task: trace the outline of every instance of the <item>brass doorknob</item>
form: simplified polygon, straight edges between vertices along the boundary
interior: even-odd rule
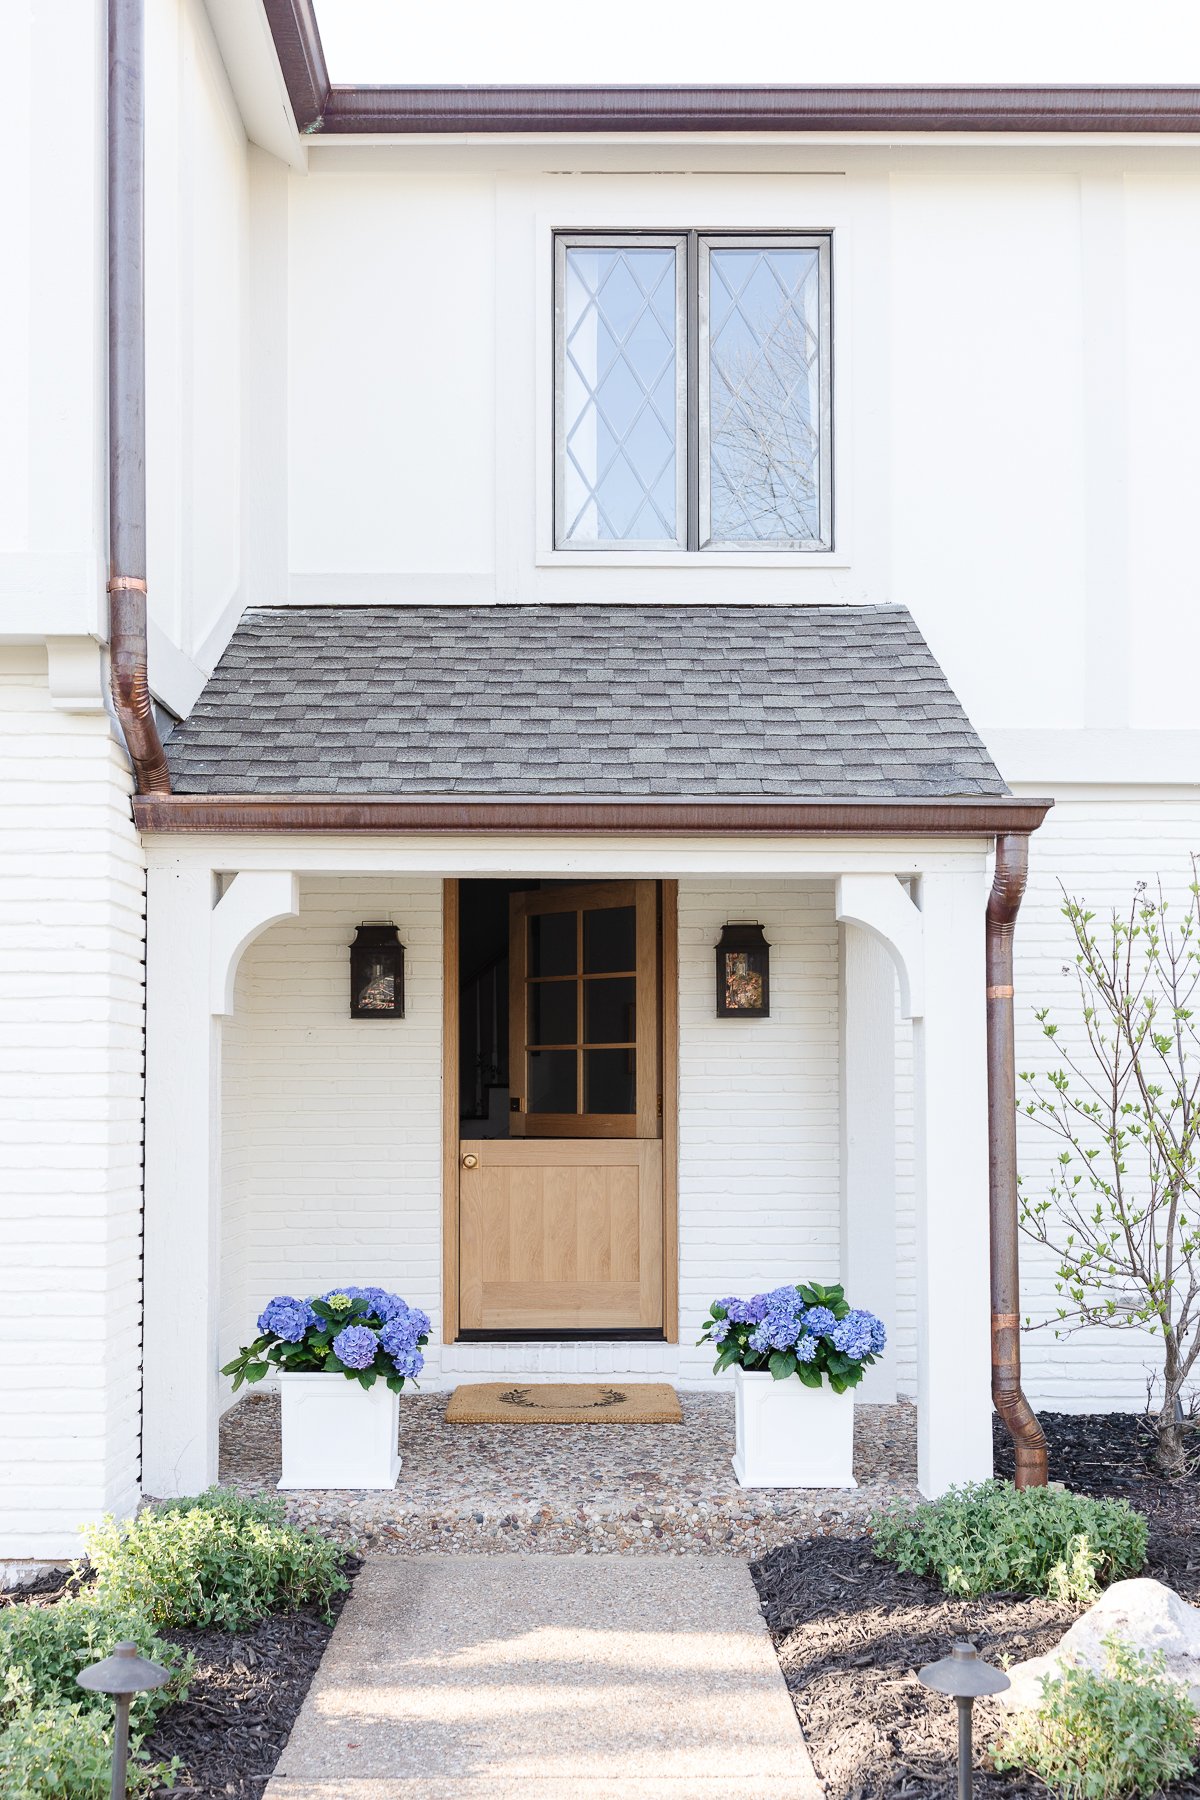
[[[467,1153],[462,1156],[462,1166],[467,1169],[475,1169],[478,1165],[478,1158],[475,1154]]]

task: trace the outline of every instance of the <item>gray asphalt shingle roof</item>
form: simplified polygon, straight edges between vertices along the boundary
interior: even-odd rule
[[[246,612],[196,706],[167,744],[174,785],[183,794],[343,794],[717,798],[901,798],[1004,795],[1006,787],[907,611],[897,607],[590,606],[374,606],[265,608]]]

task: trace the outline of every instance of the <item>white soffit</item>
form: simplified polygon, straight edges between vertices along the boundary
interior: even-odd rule
[[[249,140],[301,173],[307,169],[307,152],[295,122],[264,7],[259,0],[203,0]]]

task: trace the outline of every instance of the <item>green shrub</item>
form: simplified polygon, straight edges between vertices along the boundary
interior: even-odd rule
[[[98,1591],[114,1603],[141,1609],[155,1626],[212,1626],[235,1631],[275,1610],[315,1602],[329,1615],[330,1600],[349,1585],[341,1571],[342,1548],[313,1532],[288,1525],[281,1502],[240,1497],[220,1489],[210,1489],[205,1494],[148,1509],[131,1521],[106,1520],[84,1531],[86,1554],[96,1572]]]
[[[1097,1499],[1053,1488],[1016,1489],[1007,1482],[989,1481],[950,1490],[935,1502],[895,1502],[872,1519],[875,1553],[904,1571],[935,1576],[947,1592],[967,1596],[995,1592],[1050,1594],[1069,1603],[1090,1604],[1110,1581],[1137,1573],[1145,1563],[1147,1522],[1123,1500]]]
[[[0,1800],[109,1800],[112,1762],[112,1705],[109,1701],[109,1718],[78,1705],[36,1708],[20,1705],[7,1712],[0,1727]],[[171,1786],[179,1765],[147,1765],[136,1742],[132,1741],[126,1791],[132,1800],[160,1785]]]
[[[111,1717],[112,1703],[108,1696],[79,1689],[76,1678],[81,1669],[109,1655],[118,1642],[134,1641],[141,1655],[174,1671],[170,1683],[134,1698],[131,1716],[136,1726],[144,1729],[162,1708],[184,1697],[194,1658],[155,1636],[142,1610],[90,1591],[52,1606],[17,1604],[0,1610],[0,1670],[7,1671],[11,1693],[19,1693],[35,1707],[77,1703]]]
[[[991,1752],[997,1768],[1029,1770],[1065,1800],[1113,1800],[1119,1796],[1151,1796],[1192,1769],[1195,1762],[1197,1713],[1183,1689],[1165,1678],[1162,1654],[1149,1658],[1116,1639],[1105,1639],[1106,1665],[1103,1674],[1087,1668],[1066,1668],[1059,1677],[1044,1679],[1039,1707],[1018,1715]]]

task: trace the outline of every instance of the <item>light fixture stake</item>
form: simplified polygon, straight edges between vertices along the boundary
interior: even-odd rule
[[[973,1705],[976,1698],[1005,1691],[1011,1685],[1009,1677],[980,1658],[976,1646],[968,1641],[956,1641],[949,1656],[919,1669],[918,1680],[926,1687],[954,1698],[958,1712],[958,1800],[973,1800]]]
[[[78,1685],[86,1689],[111,1695],[115,1702],[112,1775],[110,1793],[111,1800],[126,1800],[130,1706],[135,1694],[165,1685],[171,1673],[161,1666],[140,1657],[135,1643],[127,1641],[117,1644],[109,1656],[81,1671],[77,1678]]]

